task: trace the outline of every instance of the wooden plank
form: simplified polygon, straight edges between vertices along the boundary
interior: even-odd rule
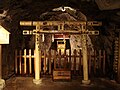
[[[71,71],[66,71],[64,70],[65,71],[60,70],[62,71],[58,70],[59,71],[55,70],[53,72],[53,80],[70,80],[71,78]]]
[[[18,67],[17,62],[18,64],[17,59],[17,52],[19,51],[15,50],[15,73],[18,74]]]
[[[26,57],[27,53],[26,55],[26,49],[24,49],[24,74],[26,74],[26,68],[27,70],[26,65],[27,65],[26,61],[27,61]]]
[[[99,50],[99,63],[98,66],[100,70],[101,68],[101,58],[102,54],[101,56],[101,50]]]
[[[89,76],[91,73],[91,65],[92,67],[91,63],[92,65],[91,60],[91,54],[89,49],[89,53],[88,51],[89,55],[88,53],[88,59],[89,67],[88,65],[89,69]]]
[[[32,74],[32,58],[31,55],[32,57],[31,53],[31,49],[29,49],[29,73]]]
[[[106,56],[105,49],[103,52],[103,73],[105,76],[105,66]]]
[[[81,49],[79,49],[79,70],[80,76],[82,74],[81,69],[82,71],[81,66],[81,59],[82,61],[81,56],[82,56]]]
[[[33,71],[35,74],[35,53],[36,51],[34,49],[34,59],[33,64],[34,62],[34,67]]]
[[[51,49],[49,52],[49,73],[50,75],[52,71],[51,70]]]
[[[46,57],[47,59],[46,54],[46,50],[44,50],[44,73],[46,73]]]
[[[56,51],[54,49],[54,70],[58,69],[56,67],[56,58],[57,60],[56,55]]]
[[[96,74],[96,50],[94,50],[94,74]]]
[[[20,57],[19,58],[19,66],[20,74],[22,74],[22,50],[20,50],[19,53]]]
[[[35,34],[34,33],[37,33],[37,34],[61,34],[62,33],[62,34],[72,34],[72,35],[75,35],[78,34],[79,35],[79,34],[87,34],[87,35],[99,35],[99,31],[83,31],[83,30],[80,31],[79,29],[78,31],[66,30],[64,32],[62,29],[61,31],[55,30],[54,31],[42,30],[40,29],[41,31],[36,31],[35,29],[34,32],[31,32],[29,30],[28,31],[26,30],[23,32],[24,35],[31,35],[31,33]],[[30,32],[30,33],[29,33]]]
[[[67,67],[67,61],[66,50],[64,50],[64,69],[68,68]]]
[[[69,67],[71,71],[71,48],[69,51],[69,57],[70,67]]]
[[[84,21],[70,21],[72,22],[68,21],[20,21],[20,25],[25,26],[34,26],[39,25],[44,26],[45,25],[46,26],[55,25],[53,26],[58,25],[64,25],[65,24],[77,26],[83,25],[86,26],[84,25],[95,26],[101,26],[102,24],[102,22],[94,21],[86,21],[88,22]]]
[[[74,53],[74,74],[76,74],[76,58],[77,52],[75,48]]]
[[[39,52],[39,59],[40,59],[39,63],[40,69],[39,67],[41,73],[42,67],[41,69],[42,60],[41,62],[42,58],[42,53],[40,49]]]
[[[59,59],[58,63],[58,67],[61,68],[61,48],[59,51],[59,54],[58,57],[59,55],[58,59],[59,57],[58,61]]]

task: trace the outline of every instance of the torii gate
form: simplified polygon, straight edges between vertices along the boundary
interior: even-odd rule
[[[86,21],[88,22],[84,21],[83,22],[77,21],[20,21],[20,25],[23,26],[36,26],[36,29],[34,30],[23,30],[23,34],[26,35],[33,35],[31,34],[35,35],[35,62],[34,60],[35,66],[35,79],[32,81],[36,84],[39,84],[41,81],[40,77],[41,65],[41,52],[39,52],[40,50],[39,45],[39,41],[42,39],[38,36],[41,35],[42,35],[43,41],[44,39],[44,34],[53,34],[51,35],[58,34],[69,34],[67,35],[76,34],[74,35],[78,34],[80,35],[81,33],[82,39],[82,44],[83,60],[83,78],[82,83],[85,84],[89,84],[90,82],[90,80],[88,78],[88,64],[87,49],[86,36],[89,35],[99,35],[99,31],[88,31],[86,27],[87,26],[101,26],[102,24],[101,22],[93,21]],[[44,30],[44,27],[46,27],[50,29],[51,30]],[[57,26],[57,29],[55,30],[53,30],[54,25],[55,26]],[[68,25],[69,29],[69,31],[67,28],[67,31],[65,25]],[[73,26],[76,28],[72,29],[71,30],[71,25],[73,28]]]

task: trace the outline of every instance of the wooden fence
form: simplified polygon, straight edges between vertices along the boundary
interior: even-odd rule
[[[57,65],[58,67],[61,66],[63,63],[63,67],[61,68],[69,68],[71,71],[73,76],[74,75],[82,75],[83,70],[82,67],[83,69],[82,58],[82,51],[80,50],[74,50],[73,54],[72,52],[71,54],[71,50],[67,50],[63,53],[65,54],[61,54],[61,51],[57,52],[53,50],[52,50],[47,53],[45,52],[47,51],[41,52],[42,54],[41,61],[41,65],[40,69],[42,74],[52,74],[53,69],[57,69]],[[16,74],[22,75],[25,74],[23,75],[30,74],[34,74],[34,63],[35,55],[34,57],[35,53],[34,50],[28,49],[30,50],[23,49],[25,50],[16,50],[15,53],[15,70]],[[88,65],[89,75],[93,74],[95,75],[98,71],[104,75],[105,75],[105,65],[106,55],[104,50],[100,50],[98,51],[94,50],[94,53],[92,53],[88,52]],[[62,62],[61,64],[61,60],[63,60]]]

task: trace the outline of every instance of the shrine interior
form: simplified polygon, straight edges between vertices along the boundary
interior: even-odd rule
[[[9,32],[9,43],[5,44],[0,42],[0,47],[1,69],[0,67],[1,73],[0,78],[7,80],[14,76],[17,77],[32,77],[36,80],[40,79],[44,77],[48,77],[53,80],[72,80],[76,77],[79,77],[86,81],[92,78],[105,78],[116,81],[119,85],[120,81],[120,39],[120,0],[0,0],[0,24],[3,28]]]

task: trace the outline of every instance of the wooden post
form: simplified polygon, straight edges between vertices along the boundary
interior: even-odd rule
[[[46,50],[44,50],[44,75],[46,72]]]
[[[24,74],[26,74],[26,64],[27,66],[26,59],[27,61],[26,56],[26,48],[24,51]]]
[[[90,80],[88,80],[88,60],[87,49],[87,45],[86,41],[87,35],[81,35],[82,37],[82,45],[83,59],[83,78],[82,83],[85,84],[90,84]]]
[[[67,67],[67,59],[66,50],[64,50],[64,69],[68,68]]]
[[[99,50],[99,62],[98,60],[99,64],[98,66],[100,70],[101,70],[101,50]]]
[[[79,49],[79,70],[80,76],[82,72],[81,71],[81,59],[82,61],[81,56],[81,49]]]
[[[103,73],[105,76],[105,66],[106,56],[105,49],[103,52]]]
[[[91,65],[92,67],[91,62],[91,54],[89,49],[88,57],[89,59],[88,58],[89,66],[89,76],[91,73]]]
[[[32,61],[31,49],[29,49],[29,73],[32,74],[32,62],[31,59]]]
[[[51,49],[49,52],[49,74],[51,74]]]
[[[70,65],[69,63],[69,68],[71,71],[71,64],[72,66],[71,61],[71,48],[69,51],[69,59]]]
[[[96,50],[94,50],[94,74],[96,74]]]
[[[35,50],[35,79],[38,80],[40,79],[40,69],[39,62],[40,64],[39,60],[40,62],[39,53],[39,34],[36,34],[36,38],[35,47],[36,52]]]
[[[74,53],[74,74],[76,74],[76,60],[77,52],[75,48]]]
[[[5,81],[6,80],[2,79],[2,45],[0,45],[0,90],[5,87]]]
[[[54,49],[54,70],[56,70],[56,62],[57,64],[56,59],[57,59],[56,55],[56,51]]]
[[[41,63],[40,65],[41,61],[41,51],[39,47],[40,41],[40,36],[41,35],[37,34],[35,36],[35,58],[34,62],[35,68],[35,79],[33,79],[33,83],[38,84],[42,83],[41,82],[40,77],[40,71]],[[37,27],[36,25],[36,29],[40,29]]]
[[[15,73],[18,74],[18,70],[17,61],[18,63],[17,59],[18,55],[17,57],[17,50],[15,50]]]
[[[22,50],[20,50],[19,53],[20,57],[19,55],[19,66],[20,74],[22,74]]]
[[[59,51],[59,56],[58,54],[59,58],[58,60],[59,60],[58,64],[58,68],[61,68],[61,58],[62,60],[61,53],[61,48]]]

